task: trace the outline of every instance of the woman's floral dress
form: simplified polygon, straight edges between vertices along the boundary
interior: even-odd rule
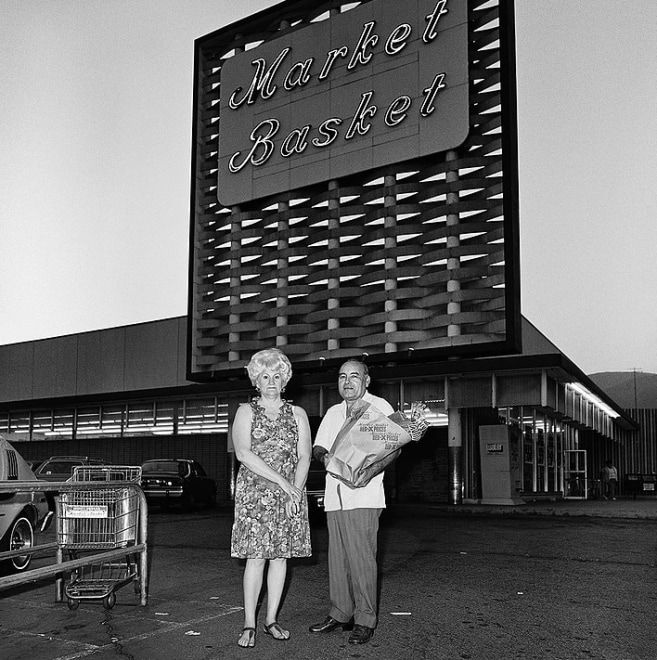
[[[254,473],[242,464],[237,474],[235,497],[235,514],[231,544],[231,556],[241,558],[273,559],[277,558],[306,557],[311,555],[311,549],[307,499],[304,492],[298,514],[289,518],[284,507],[288,496],[275,483]],[[270,420],[256,398],[250,403],[252,410],[251,437],[251,450],[285,478],[293,483],[297,462],[298,428],[291,404],[284,401],[276,420]]]

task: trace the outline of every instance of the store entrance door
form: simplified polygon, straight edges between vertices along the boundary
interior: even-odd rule
[[[586,450],[565,450],[565,475],[565,490],[564,497],[568,499],[587,499],[587,471]]]

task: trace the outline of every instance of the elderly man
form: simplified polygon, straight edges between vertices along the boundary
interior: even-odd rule
[[[320,623],[310,626],[309,631],[315,633],[329,632],[338,628],[349,629],[353,619],[353,628],[348,641],[353,644],[369,643],[377,623],[377,540],[380,514],[385,506],[383,472],[376,476],[365,486],[352,489],[327,472],[326,479],[325,507],[329,534],[329,581],[331,608],[326,619]],[[331,407],[324,416],[317,433],[313,451],[314,457],[326,465],[335,439],[347,418],[365,402],[387,415],[394,413],[392,406],[386,400],[368,393],[370,378],[366,364],[356,360],[348,360],[339,370],[338,389],[343,401]]]

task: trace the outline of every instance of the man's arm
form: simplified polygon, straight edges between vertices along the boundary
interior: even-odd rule
[[[322,446],[315,446],[313,449],[313,458],[322,463],[325,467],[326,463],[326,457],[329,451]]]
[[[327,456],[335,440],[338,431],[341,426],[339,418],[340,414],[340,407],[339,404],[330,408],[324,416],[321,422],[316,435],[313,448],[313,458],[325,465]]]

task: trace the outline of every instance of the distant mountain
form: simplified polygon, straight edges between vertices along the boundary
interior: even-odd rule
[[[657,374],[631,371],[627,372],[603,372],[589,375],[589,377],[617,403],[624,409],[645,408],[653,409],[657,408]]]

